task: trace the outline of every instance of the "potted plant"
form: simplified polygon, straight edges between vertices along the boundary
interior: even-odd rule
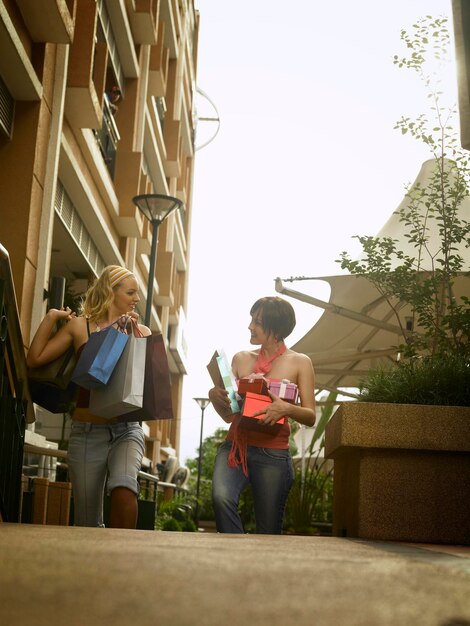
[[[428,146],[432,156],[427,182],[407,187],[406,201],[397,212],[403,231],[402,242],[386,237],[358,236],[363,249],[361,258],[353,261],[346,252],[341,254],[341,268],[370,280],[388,303],[402,330],[403,342],[399,348],[400,360],[389,368],[372,371],[361,384],[357,402],[343,403],[328,425],[326,435],[326,455],[335,459],[334,511],[334,534],[376,539],[447,543],[470,543],[470,509],[466,505],[470,483],[470,319],[468,265],[465,261],[470,243],[470,223],[462,215],[462,205],[469,195],[469,167],[467,154],[460,146],[451,124],[456,109],[443,106],[439,82],[426,68],[430,57],[444,63],[448,54],[449,36],[445,19],[427,17],[414,24],[412,36],[403,30],[401,36],[408,50],[408,57],[394,57],[395,65],[415,70],[423,81],[432,104],[432,120],[423,114],[414,120],[403,116],[396,126],[404,135],[408,133]],[[399,315],[403,303],[411,307],[412,314],[405,324]]]

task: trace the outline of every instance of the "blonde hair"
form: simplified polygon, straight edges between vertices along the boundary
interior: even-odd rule
[[[120,286],[120,282],[116,283],[114,279],[117,275],[121,276],[120,280],[134,275],[130,271],[117,265],[106,266],[97,280],[90,286],[85,295],[80,308],[80,314],[86,317],[92,322],[96,322],[106,317],[109,310],[113,302],[116,289]]]

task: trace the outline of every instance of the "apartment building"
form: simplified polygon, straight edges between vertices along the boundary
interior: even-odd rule
[[[152,470],[165,458],[165,450],[178,449],[183,376],[186,372],[184,329],[186,303],[194,157],[196,71],[199,16],[191,0],[0,0],[0,244],[9,252],[25,349],[46,311],[54,286],[65,279],[66,302],[75,301],[107,264],[121,264],[135,272],[142,297],[139,312],[143,318],[147,299],[151,298],[150,330],[164,336],[170,365],[175,420],[147,423],[147,454]],[[159,226],[155,275],[149,278],[152,226],[131,199],[139,194],[160,194],[181,200],[181,205]]]

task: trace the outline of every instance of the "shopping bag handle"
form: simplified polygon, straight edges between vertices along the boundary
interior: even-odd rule
[[[140,329],[137,320],[131,316],[123,315],[117,319],[113,322],[101,330],[117,325],[117,329],[119,332],[128,334],[128,325],[130,321],[132,328],[132,332],[135,336],[141,338],[145,336]]]
[[[131,323],[132,327],[134,336],[141,338],[145,337],[144,336],[144,335],[140,329],[137,321],[135,318],[128,316],[131,321]]]
[[[100,329],[103,331],[109,328],[116,326],[116,330],[117,330],[122,333],[128,332],[127,331],[127,326],[131,318],[130,316],[122,315],[114,321],[108,325]]]

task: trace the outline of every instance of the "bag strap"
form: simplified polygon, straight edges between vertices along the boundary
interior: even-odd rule
[[[144,335],[140,329],[137,321],[133,318],[129,318],[131,321],[132,328],[134,336],[141,338],[145,337],[144,336]]]
[[[116,331],[117,330],[122,333],[126,333],[127,331],[127,326],[131,318],[128,316],[122,315],[114,321],[107,326],[101,328],[101,332],[107,329],[112,327],[116,327]],[[125,322],[120,321],[124,318],[125,318]]]
[[[107,326],[101,329],[102,331],[115,325],[118,331],[122,333],[133,334],[137,337],[143,338],[144,336],[138,325],[137,321],[132,317],[123,315]],[[133,333],[128,333],[128,325],[130,321],[132,328]],[[88,336],[90,336],[88,321],[87,321]],[[120,321],[125,317],[125,322]]]

